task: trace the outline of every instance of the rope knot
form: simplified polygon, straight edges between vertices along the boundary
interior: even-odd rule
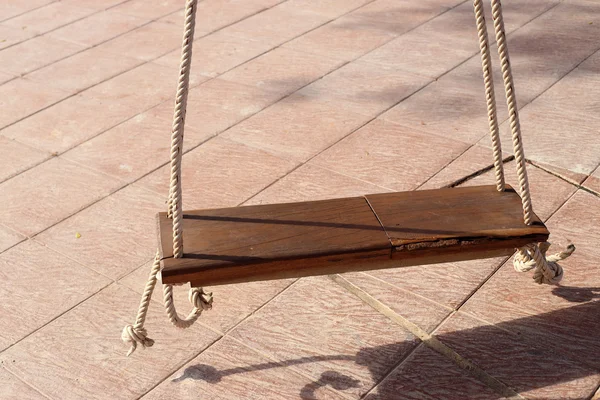
[[[137,328],[130,324],[128,324],[123,329],[121,337],[122,341],[131,345],[130,349],[127,354],[127,356],[131,355],[136,349],[139,342],[143,348],[152,347],[155,341],[147,337],[147,332],[145,328]]]
[[[548,256],[546,254],[550,246],[549,242],[543,242],[538,244],[531,244],[519,249],[513,260],[513,264],[516,271],[521,272],[526,272],[535,268],[533,278],[536,283],[541,284],[557,284],[562,280],[564,271],[557,261],[563,260],[570,256],[575,250],[575,246],[571,243],[565,251]]]
[[[200,312],[207,310],[212,309],[212,305],[213,301],[212,293],[208,293],[204,292],[203,288],[199,287],[194,287],[189,290],[188,298],[191,304]]]

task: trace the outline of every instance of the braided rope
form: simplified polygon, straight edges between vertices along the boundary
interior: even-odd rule
[[[505,93],[508,109],[514,151],[523,209],[525,224],[530,225],[533,221],[533,210],[526,167],[526,163],[523,146],[516,96],[506,39],[501,2],[500,0],[491,0],[492,8],[492,13],[501,67],[504,83]]]
[[[197,0],[187,0],[185,8],[185,18],[180,69],[175,102],[171,141],[171,159],[170,188],[168,206],[168,215],[173,219],[173,253],[175,258],[180,258],[183,254],[183,226],[181,176],[181,167],[185,118],[189,85],[189,79],[192,57],[192,48],[195,25],[195,20]]]
[[[488,114],[488,120],[493,149],[494,166],[497,190],[500,191],[505,191],[505,183],[500,134],[498,122],[492,67],[488,36],[482,0],[474,0],[474,11],[476,19],[480,50]]]
[[[565,251],[548,256],[546,254],[550,246],[549,242],[543,242],[538,245],[532,244],[519,249],[513,260],[513,267],[519,272],[526,272],[535,268],[533,278],[536,283],[541,284],[557,284],[562,280],[563,274],[563,270],[558,261],[563,260],[571,255],[575,250],[575,246],[570,244]]]
[[[136,349],[139,343],[144,348],[153,346],[154,341],[147,336],[147,331],[144,326],[152,295],[158,279],[158,274],[160,270],[160,256],[158,250],[141,299],[135,323],[126,325],[122,331],[121,338],[123,342],[130,344],[130,348],[126,356],[131,355]],[[212,308],[212,293],[205,293],[202,288],[196,287],[191,288],[188,297],[193,308],[186,318],[180,318],[174,306],[173,297],[172,285],[163,284],[164,302],[166,312],[172,324],[179,328],[188,328],[197,320],[203,311]]]

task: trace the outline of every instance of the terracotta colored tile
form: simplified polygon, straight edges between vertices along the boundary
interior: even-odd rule
[[[343,61],[351,61],[382,45],[397,36],[396,32],[388,30],[377,21],[347,15],[314,30],[293,40],[284,46],[287,48],[337,59]]]
[[[152,22],[139,28],[115,38],[103,44],[102,48],[107,51],[119,55],[136,58],[146,61],[150,61],[174,50],[180,47],[182,35],[181,30],[171,24],[156,22]]]
[[[599,193],[600,193],[600,167],[598,167],[583,183],[583,185]]]
[[[39,392],[19,379],[3,368],[0,368],[0,392],[5,400],[19,400],[23,399],[38,400],[48,399]]]
[[[397,190],[413,190],[420,185],[459,155],[466,149],[466,145],[459,142],[410,130],[395,124],[380,120],[376,120],[321,154],[311,162],[316,165],[386,188]]]
[[[65,158],[87,166],[130,183],[138,179],[159,167],[169,162],[170,152],[171,120],[173,112],[173,104],[168,101],[127,121],[81,144],[64,154]],[[192,135],[195,139],[202,136],[193,132],[191,128],[186,128],[186,140]],[[184,144],[184,148],[193,144],[189,139]]]
[[[71,4],[67,4],[57,1],[42,7],[38,8],[20,16],[10,19],[4,22],[5,25],[17,28],[25,27],[29,30],[39,33],[44,33],[82,18],[93,13],[93,9],[86,8]]]
[[[100,84],[84,92],[84,96],[108,101],[117,106],[133,111],[129,116],[133,116],[139,113],[147,110],[161,103],[166,100],[174,99],[177,85],[178,71],[173,69],[150,63],[146,63]],[[197,82],[190,82],[191,86]]]
[[[113,11],[141,18],[150,19],[156,19],[184,8],[185,4],[178,0],[160,0],[162,1],[152,3],[152,6],[149,6],[148,2],[143,0],[131,0],[118,5],[112,8]]]
[[[263,149],[268,152],[282,157],[305,161],[309,159],[367,122],[370,118],[360,113],[362,107],[358,104],[342,100],[332,100],[297,92],[226,131],[222,135],[227,138],[255,147]]]
[[[358,112],[373,117],[405,98],[427,84],[431,79],[389,67],[380,67],[376,68],[371,64],[357,61],[346,65],[323,78],[302,89],[300,93],[342,103],[346,101],[354,103],[358,108]]]
[[[226,28],[224,31],[228,34],[267,43],[274,46],[281,44],[305,33],[327,22],[329,18],[325,16],[289,6],[285,2],[267,10],[251,16]]]
[[[491,149],[483,146],[474,145],[432,177],[424,184],[418,188],[419,190],[432,189],[436,189],[448,186],[482,169],[493,165],[493,154]]]
[[[127,399],[135,399],[152,389],[155,385],[218,338],[216,334],[199,325],[185,330],[177,330],[169,324],[161,307],[152,302],[146,323],[150,336],[157,341],[151,349],[138,349],[132,357],[125,357],[127,347],[118,339],[124,326],[132,320],[139,301],[137,294],[120,285],[112,285],[46,326],[36,333],[0,355],[5,367],[20,378],[37,387],[43,387],[46,394],[54,398],[73,399],[105,397]],[[140,373],[140,365],[144,365],[144,373]]]
[[[35,33],[26,29],[12,27],[10,26],[5,26],[4,24],[0,24],[0,49],[3,49],[7,47],[12,46],[18,43],[30,38],[35,35]]]
[[[0,161],[0,182],[2,182],[42,162],[51,156],[49,153],[42,152],[29,147],[7,138],[0,136],[0,153],[4,155]]]
[[[414,295],[414,294],[378,280],[367,274],[359,273],[343,274],[346,279],[381,302],[406,319],[415,324],[427,332],[431,332],[450,314],[451,310],[433,302]]]
[[[256,87],[261,89],[275,92],[283,96],[289,94],[322,77],[331,71],[339,67],[342,63],[334,59],[291,50],[283,48],[277,48],[242,65],[222,75],[221,79]]]
[[[121,14],[112,10],[106,10],[108,11],[98,12],[83,19],[65,26],[50,33],[49,36],[63,40],[89,46],[93,46],[118,36],[135,29],[149,20]],[[124,52],[123,56],[127,56]]]
[[[483,281],[495,271],[506,258],[494,258],[452,263],[447,263],[392,269],[369,271],[367,274],[404,290],[409,291],[449,308],[456,309],[476,290]],[[398,313],[403,314],[403,309],[399,305]]]
[[[135,269],[153,257],[156,251],[156,213],[165,209],[166,192],[164,198],[135,186],[128,186],[60,223],[39,235],[38,240],[53,249],[107,276],[116,279]]]
[[[189,93],[186,117],[186,126],[190,127],[202,137],[211,136],[221,132],[245,119],[250,117],[277,101],[281,95],[252,87],[218,79],[214,79],[192,89]],[[193,143],[199,143],[198,136],[189,137]]]
[[[46,228],[58,222],[103,196],[107,195],[121,184],[115,180],[92,172],[70,162],[58,158],[54,158],[0,184],[0,197],[4,205],[0,210],[0,222],[26,235],[33,235]]]
[[[225,337],[179,370],[144,397],[145,400],[195,397],[198,392],[209,398],[229,399],[246,398],[250,395],[254,399],[315,399],[319,398],[336,399],[346,399],[342,394],[346,386],[356,384],[355,380],[333,371],[324,374],[320,380],[316,382],[295,372],[292,366],[298,363],[309,363],[312,359],[285,360],[281,362],[275,362],[262,356],[229,337]]]
[[[599,350],[600,314],[597,310],[600,306],[600,282],[596,260],[600,255],[597,246],[600,236],[594,228],[600,221],[600,202],[598,198],[583,191],[579,191],[546,223],[551,233],[550,242],[556,245],[549,248],[552,253],[564,248],[571,241],[578,248],[573,255],[560,263],[566,272],[560,287],[543,285],[539,286],[532,282],[530,278],[531,274],[517,274],[509,262],[466,303],[463,309],[469,313],[519,334],[523,340],[541,343],[561,343],[554,351],[572,360],[598,368],[600,364],[596,356]]]
[[[246,1],[232,0],[212,0],[214,1],[200,2],[198,3],[196,19],[196,29],[206,33],[213,32],[265,10],[282,2],[282,0],[254,0],[250,2]],[[161,22],[166,22],[182,26],[184,21],[184,13],[183,10],[170,14],[160,19]]]
[[[0,253],[20,242],[26,239],[26,237],[15,231],[3,225],[0,225]]]
[[[600,379],[598,373],[560,355],[553,349],[552,343],[547,343],[549,347],[539,343],[533,344],[525,341],[518,335],[505,330],[511,323],[492,326],[462,314],[456,314],[444,323],[437,333],[437,337],[456,351],[525,397],[533,399],[576,399],[587,398],[595,390]]]
[[[214,77],[231,69],[271,49],[271,45],[237,37],[229,36],[221,32],[217,32],[210,35],[196,39],[193,46],[193,60],[191,72],[192,79],[200,80],[198,76],[207,76]],[[155,60],[156,63],[178,70],[181,57],[181,50],[177,49]]]
[[[365,393],[411,350],[416,346],[416,339],[411,335],[325,277],[303,279],[236,328],[230,335],[278,361],[315,358],[315,361],[296,365],[295,369],[318,381],[326,371],[335,371],[358,382],[343,392],[357,397]]]
[[[304,11],[308,11],[326,16],[330,18],[338,18],[354,10],[356,10],[371,2],[373,0],[334,0],[325,2],[310,0],[287,0],[288,7],[289,6],[300,9]]]
[[[94,272],[39,244],[29,240],[10,249],[0,255],[0,275],[3,283],[0,289],[0,296],[3,306],[3,312],[0,317],[0,323],[4,327],[3,332],[0,336],[0,350],[20,340],[76,305],[110,283],[110,280]],[[53,271],[49,275],[46,271]]]
[[[501,400],[505,398],[498,394],[438,353],[422,345],[413,353],[393,372],[376,387],[371,394],[365,397],[366,400],[378,400],[391,399],[401,393],[403,399],[435,399],[460,400],[464,399]]]
[[[370,193],[378,193],[385,192],[386,189],[321,168],[309,164],[305,164],[284,177],[273,185],[272,185],[244,204],[266,204],[321,200],[335,198],[361,196]]]
[[[527,169],[531,194],[535,212],[542,220],[546,220],[576,191],[576,187],[556,177],[533,166],[528,166]],[[495,185],[495,172],[492,170],[466,182],[460,186],[491,185]],[[505,181],[519,192],[519,187],[515,163],[511,162],[504,165],[505,175]],[[551,196],[547,195],[552,192]]]
[[[0,84],[2,84],[11,80],[15,79],[15,77],[14,75],[0,72]]]
[[[90,8],[98,10],[104,10],[112,7],[118,4],[125,2],[129,0],[59,0],[64,3],[71,4],[76,4],[83,7]]]
[[[141,61],[136,59],[120,56],[105,52],[96,47],[74,55],[33,72],[25,76],[30,80],[49,84],[58,88],[71,92],[76,92],[85,89],[133,68],[142,63]]]
[[[62,152],[106,130],[135,115],[136,111],[133,106],[125,107],[112,99],[94,98],[88,95],[79,94],[48,108],[1,131],[4,136],[17,140],[30,146],[50,152]],[[27,83],[33,86],[33,81]]]
[[[19,0],[4,0],[0,5],[0,20],[5,20],[27,12],[43,6],[50,3],[51,3],[57,0],[33,0],[26,2]]]
[[[478,44],[471,2],[467,2],[423,24],[411,31],[384,45],[360,59],[369,62],[393,67],[435,78],[448,71],[478,52]]]
[[[229,207],[237,205],[287,173],[297,164],[270,155],[262,151],[231,141],[218,137],[203,144],[199,147],[184,155],[183,160],[182,178],[184,198],[183,199],[184,209]],[[170,169],[168,165],[140,180],[140,184],[158,193],[168,193]]]
[[[288,287],[295,280],[289,279],[218,286],[203,288],[208,292],[212,292],[214,300],[213,309],[201,315],[202,324],[210,327],[214,330],[225,333],[234,327]],[[152,264],[152,260],[122,279],[120,283],[141,294],[143,292]],[[188,299],[189,285],[174,288],[174,300],[176,305],[186,312],[191,307]],[[152,299],[162,305],[163,301],[162,296],[156,296]],[[161,294],[160,285],[157,289]]]
[[[68,96],[67,92],[44,85],[23,79],[15,79],[0,86],[0,129],[1,129],[43,109],[60,100]],[[10,137],[3,129],[2,132],[3,135]]]
[[[84,49],[83,46],[59,40],[44,36],[39,36],[15,45],[0,52],[0,69],[6,72],[18,75],[24,74],[40,68],[78,52]]]

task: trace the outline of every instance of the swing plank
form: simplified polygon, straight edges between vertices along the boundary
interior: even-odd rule
[[[531,226],[524,225],[520,197],[511,187],[500,193],[492,186],[473,187],[376,194],[362,197],[293,203],[251,206],[184,212],[184,257],[176,259],[172,256],[172,223],[164,213],[157,214],[163,283],[191,282],[193,286],[205,286],[330,274],[494,257],[513,254],[515,247],[547,240],[549,232],[538,217]]]

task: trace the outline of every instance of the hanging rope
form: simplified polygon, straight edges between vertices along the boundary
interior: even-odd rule
[[[185,18],[181,60],[172,127],[170,161],[171,172],[167,214],[173,221],[173,253],[175,258],[181,258],[183,254],[183,242],[181,168],[185,117],[189,85],[189,79],[192,57],[192,47],[194,34],[197,0],[187,0],[185,8]],[[131,345],[128,356],[133,353],[139,343],[144,347],[150,347],[154,344],[153,340],[147,337],[147,332],[144,325],[150,302],[158,277],[160,269],[160,256],[157,252],[138,310],[136,321],[133,325],[128,325],[123,329],[121,337],[123,341]],[[186,318],[181,318],[177,313],[173,299],[173,285],[163,284],[163,295],[165,309],[171,323],[178,328],[188,328],[197,320],[203,311],[212,308],[212,294],[204,292],[202,288],[191,288],[188,296],[193,308]]]
[[[491,0],[493,20],[501,67],[509,116],[510,125],[523,210],[525,224],[530,225],[533,221],[534,216],[528,179],[519,118],[518,109],[504,26],[502,7],[500,0]],[[513,260],[513,265],[517,271],[524,272],[535,268],[534,281],[538,283],[557,284],[563,278],[563,269],[556,262],[566,258],[574,252],[575,246],[571,245],[563,252],[546,257],[546,253],[551,244],[545,242],[538,244],[531,244],[519,249]]]
[[[126,343],[130,344],[130,349],[127,354],[127,357],[136,350],[137,344],[141,344],[143,348],[150,347],[154,344],[153,340],[147,337],[147,332],[144,326],[152,294],[156,285],[158,274],[160,270],[160,256],[157,251],[149,277],[144,290],[138,311],[136,321],[133,325],[130,324],[125,326],[122,332],[121,339]],[[180,318],[174,306],[172,291],[172,285],[163,285],[164,303],[166,312],[172,324],[179,328],[188,328],[197,320],[203,311],[212,308],[212,294],[204,292],[202,288],[191,288],[189,294],[189,299],[193,308],[186,318]]]
[[[500,134],[497,115],[497,111],[494,87],[492,67],[488,36],[482,0],[474,0],[474,9],[476,20],[479,42],[481,56],[483,75],[488,113],[488,120],[493,149],[494,166],[497,190],[500,191],[505,191],[505,183]]]

